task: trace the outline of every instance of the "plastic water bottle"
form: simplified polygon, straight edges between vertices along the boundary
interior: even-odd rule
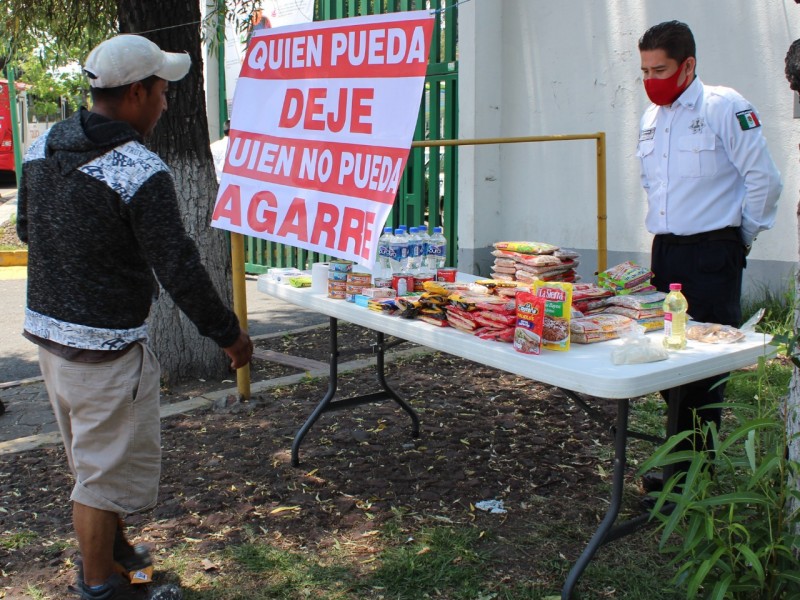
[[[428,245],[427,259],[428,269],[434,271],[445,266],[446,263],[447,241],[443,233],[443,227],[435,227],[434,232],[430,237]]]
[[[407,272],[408,264],[408,241],[403,229],[397,227],[391,239],[390,250],[390,265],[392,273],[403,273]]]
[[[679,350],[685,348],[686,344],[686,328],[688,304],[686,299],[681,292],[682,286],[680,283],[671,283],[669,287],[670,291],[666,297],[663,304],[664,316],[664,334],[663,343],[664,347],[670,350]]]
[[[391,251],[392,227],[384,227],[383,232],[378,241],[378,255],[377,260],[379,272],[377,276],[380,277],[391,277],[391,270],[390,257]]]
[[[422,240],[419,234],[419,227],[413,227],[410,229],[409,242],[409,250],[408,271],[412,274],[416,274],[419,272],[422,265],[422,255],[423,249],[422,244]]]
[[[420,239],[421,254],[420,258],[419,267],[420,272],[430,271],[427,260],[428,252],[428,248],[430,241],[430,237],[426,226],[418,226],[418,235]]]

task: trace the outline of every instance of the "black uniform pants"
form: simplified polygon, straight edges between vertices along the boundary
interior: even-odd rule
[[[669,292],[669,283],[682,283],[682,292],[688,301],[688,314],[693,321],[724,324],[738,327],[741,322],[741,291],[743,270],[746,266],[745,251],[738,228],[728,228],[690,236],[656,235],[653,240],[651,269],[654,274],[653,283],[659,291]],[[677,450],[707,449],[713,452],[712,440],[701,435],[699,430],[706,422],[714,422],[719,430],[722,412],[720,408],[706,408],[707,405],[721,403],[724,398],[724,383],[710,389],[729,374],[724,374],[682,386],[676,431],[691,430],[695,433],[678,446]],[[675,465],[675,472],[688,470],[688,462]],[[669,393],[666,389],[661,395],[667,400]]]

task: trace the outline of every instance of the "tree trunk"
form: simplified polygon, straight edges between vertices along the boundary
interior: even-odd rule
[[[202,259],[217,290],[230,306],[232,289],[230,250],[226,235],[220,230],[211,228],[210,224],[217,190],[217,184],[210,151],[204,90],[201,45],[200,7],[197,0],[118,0],[120,31],[124,33],[142,33],[166,51],[190,53],[193,65],[184,80],[170,84],[167,112],[162,116],[148,144],[171,168],[175,181],[182,219],[188,234],[197,243]],[[150,316],[151,344],[162,366],[162,377],[166,386],[190,378],[218,378],[228,374],[229,360],[214,342],[199,335],[195,327],[162,290]]]
[[[786,408],[786,422],[788,446],[788,460],[800,464],[800,372],[794,366]],[[800,282],[800,273],[796,273],[795,280],[794,336],[800,331]],[[795,514],[800,508],[800,500],[790,495],[787,508],[787,515]],[[800,475],[794,477],[790,472],[788,485],[790,490],[800,490]],[[794,523],[795,533],[800,534],[800,522]],[[798,230],[800,233],[800,204],[798,204]]]

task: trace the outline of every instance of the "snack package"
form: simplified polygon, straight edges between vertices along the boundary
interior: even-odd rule
[[[518,352],[529,354],[540,354],[545,308],[545,300],[532,292],[517,292],[516,299],[517,314],[513,345]]]
[[[497,242],[493,245],[495,249],[526,254],[551,254],[560,248],[546,242],[526,241],[504,241],[502,242]]]
[[[572,320],[570,324],[571,336],[572,341],[578,343],[591,343],[603,341],[620,337],[621,333],[631,327],[634,321],[628,317],[622,315],[610,314],[598,314],[590,316]]]
[[[598,274],[598,285],[607,289],[620,290],[629,290],[636,288],[644,284],[646,285],[653,276],[653,273],[646,268],[642,267],[631,261],[626,261]]]
[[[570,326],[572,295],[572,283],[556,282],[534,281],[534,294],[545,299],[545,314],[543,326],[542,341],[543,347],[550,350],[567,351],[570,345]]]

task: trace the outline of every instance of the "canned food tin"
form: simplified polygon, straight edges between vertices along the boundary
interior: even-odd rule
[[[414,291],[414,277],[411,275],[400,273],[394,273],[392,276],[392,282],[391,286],[396,292],[398,297]]]
[[[392,288],[392,278],[375,278],[374,283],[374,288]]]
[[[337,281],[346,282],[348,273],[341,271],[328,271],[328,277],[329,281]]]
[[[345,281],[336,281],[328,280],[328,291],[333,291],[331,290],[339,291],[343,293],[346,291],[346,287],[347,285]]]
[[[414,277],[414,292],[425,292],[424,283],[428,281],[434,281],[435,279],[434,274],[430,273],[420,274]]]
[[[452,267],[446,267],[437,269],[436,276],[436,280],[440,282],[456,282],[456,277],[457,269]]]
[[[329,271],[336,271],[347,272],[351,271],[353,265],[352,261],[342,260],[331,260],[329,263]]]
[[[372,278],[370,274],[366,273],[355,273],[351,272],[347,274],[347,282],[355,285],[370,286]]]

